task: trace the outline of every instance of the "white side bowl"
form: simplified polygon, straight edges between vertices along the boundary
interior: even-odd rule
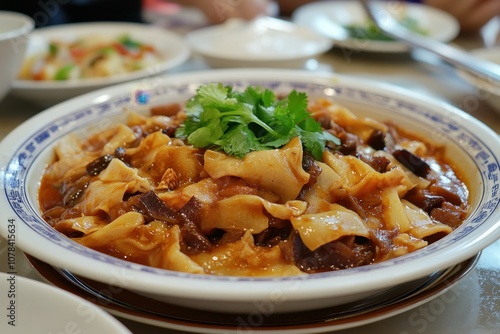
[[[12,86],[12,95],[28,100],[42,107],[48,107],[71,98],[93,90],[120,83],[151,77],[162,73],[185,62],[190,57],[190,51],[182,37],[175,33],[161,28],[143,24],[133,23],[98,22],[74,23],[47,27],[36,29],[30,37],[29,44],[26,54],[27,57],[45,50],[49,42],[54,39],[66,41],[74,41],[80,37],[98,34],[112,38],[128,33],[132,38],[144,43],[153,45],[160,54],[161,60],[158,64],[136,71],[103,78],[91,78],[63,81],[55,81],[15,80]]]
[[[15,78],[21,66],[27,47],[28,36],[34,28],[34,21],[29,17],[23,14],[6,11],[0,11],[0,98],[0,102],[10,90],[12,82]]]
[[[464,223],[450,235],[422,249],[400,257],[376,264],[338,271],[284,278],[224,277],[183,273],[143,266],[109,256],[85,247],[56,231],[41,218],[38,201],[39,181],[46,165],[52,159],[54,144],[71,132],[88,133],[110,126],[124,117],[123,108],[137,103],[131,98],[138,84],[130,83],[108,88],[73,99],[42,112],[24,123],[7,136],[0,145],[3,189],[0,195],[1,217],[5,223],[10,219],[15,223],[16,243],[21,249],[40,260],[82,276],[184,306],[221,312],[259,312],[264,308],[273,312],[287,312],[308,310],[336,305],[356,300],[402,283],[420,278],[468,259],[500,237],[500,139],[491,129],[464,112],[448,104],[399,88],[364,79],[293,70],[250,69],[194,72],[163,77],[150,87],[150,105],[186,101],[200,85],[214,81],[232,85],[239,90],[251,85],[258,85],[272,89],[279,95],[295,89],[306,92],[310,99],[329,97],[348,107],[358,115],[392,121],[446,147],[447,157],[463,172],[471,191],[470,199],[471,211]],[[0,224],[0,233],[8,239],[8,224]]]
[[[101,308],[82,298],[55,287],[32,279],[0,272],[0,290],[3,294],[2,305],[3,318],[0,324],[0,332],[13,334],[38,333],[96,333],[119,334],[132,334],[129,330],[119,321]]]
[[[259,17],[251,21],[246,21],[238,19],[232,19],[222,24],[196,30],[186,35],[186,39],[193,51],[202,56],[208,65],[215,68],[238,67],[263,67],[286,68],[303,68],[306,61],[329,50],[332,46],[333,42],[308,28],[299,26],[289,22],[271,17]]]

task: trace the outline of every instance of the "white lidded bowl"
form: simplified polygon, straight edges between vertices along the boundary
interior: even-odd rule
[[[83,37],[89,37],[97,35],[101,37],[116,38],[127,33],[133,39],[143,43],[152,45],[159,54],[160,62],[139,70],[105,77],[74,79],[75,80],[52,81],[23,80],[16,78],[12,85],[12,95],[29,101],[45,108],[79,95],[101,88],[125,82],[141,79],[146,79],[163,73],[187,61],[191,53],[184,39],[176,33],[162,28],[144,24],[124,22],[87,22],[83,23],[72,23],[45,27],[36,29],[30,37],[25,59],[37,54],[47,51],[48,43],[54,40],[71,42]]]
[[[0,11],[0,98],[0,102],[10,90],[13,82],[21,66],[27,48],[29,35],[34,30],[34,21],[29,17],[23,14],[9,11]]]
[[[135,82],[107,88],[62,103],[34,116],[9,134],[1,143],[2,189],[0,200],[2,206],[0,232],[4,237],[8,237],[7,221],[14,221],[17,246],[31,255],[54,266],[65,268],[75,274],[180,305],[220,312],[287,312],[316,309],[355,301],[402,283],[424,277],[438,270],[452,266],[474,256],[500,237],[500,213],[498,209],[500,197],[500,138],[484,124],[449,104],[399,88],[360,78],[296,70],[258,69],[230,69],[186,73],[161,77],[146,87]],[[380,263],[350,269],[293,277],[258,278],[197,275],[154,268],[118,259],[82,246],[56,231],[41,218],[37,197],[40,178],[47,164],[53,157],[53,146],[70,132],[87,133],[105,128],[124,118],[123,107],[137,105],[136,92],[149,91],[148,105],[173,102],[182,102],[193,96],[200,85],[214,81],[232,85],[238,90],[250,85],[261,85],[284,95],[294,89],[306,92],[310,100],[321,97],[329,97],[348,107],[357,115],[392,121],[446,147],[448,157],[465,175],[471,191],[470,199],[471,211],[464,223],[450,235],[418,251]]]

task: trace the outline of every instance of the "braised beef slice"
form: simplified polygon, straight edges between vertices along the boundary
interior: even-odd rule
[[[117,158],[123,162],[128,166],[130,166],[130,158],[126,154],[126,149],[120,146],[116,148],[114,154],[107,154],[98,158],[87,164],[86,168],[87,174],[91,176],[95,176],[102,172],[105,168],[106,169],[113,158]]]
[[[211,244],[207,237],[203,234],[199,227],[199,215],[201,203],[193,196],[178,212],[169,207],[158,197],[154,191],[150,191],[141,195],[139,205],[140,210],[144,215],[153,219],[166,222],[172,224],[176,224],[180,226],[181,237],[181,251],[187,254],[192,254],[201,252],[209,249]]]
[[[305,172],[306,171],[310,176],[310,178],[307,184],[307,185],[311,185],[316,183],[317,178],[318,178],[322,171],[321,167],[316,163],[316,161],[312,155],[309,151],[304,151],[302,162],[302,166]]]
[[[444,197],[436,194],[432,193],[425,189],[414,188],[407,192],[404,198],[410,202],[428,213],[435,208],[441,207],[445,199]]]
[[[88,186],[90,182],[91,176],[85,175],[80,178],[74,182],[63,183],[63,184],[60,190],[62,197],[62,203],[64,207],[71,207],[75,206],[83,194],[85,190]]]
[[[387,171],[387,167],[390,163],[390,160],[383,156],[363,155],[359,155],[360,161],[361,160],[369,165],[375,170],[380,173],[383,173]]]
[[[265,230],[260,233],[254,235],[254,241],[255,245],[260,246],[272,246],[276,245],[281,241],[287,240],[293,228],[290,222],[291,221],[283,220],[274,217],[270,217],[269,222],[269,227]]]
[[[346,236],[338,240],[326,244],[313,251],[309,250],[302,242],[298,234],[294,234],[290,240],[292,247],[293,260],[299,269],[307,273],[313,273],[343,269],[369,264],[373,262],[375,255],[375,249],[372,243],[367,238],[352,236]]]
[[[438,208],[434,208],[430,213],[430,216],[434,219],[440,222],[453,228],[456,228],[460,226],[462,222],[464,213],[461,209],[448,202],[444,202],[442,206]]]
[[[378,129],[375,129],[370,135],[366,143],[371,147],[376,150],[383,150],[386,146],[385,140],[385,136],[384,132]]]
[[[291,263],[295,263],[302,258],[305,253],[309,251],[301,239],[298,231],[293,231],[290,235],[286,242],[281,243],[280,248],[286,260]]]
[[[183,224],[181,228],[181,235],[182,237],[180,245],[181,247],[181,251],[186,254],[197,254],[208,250],[213,246],[208,239],[201,231],[195,223],[188,221]]]
[[[126,155],[126,150],[125,148],[120,146],[115,149],[114,156],[118,159],[125,163],[127,166],[131,166],[130,157]]]
[[[385,135],[384,141],[386,146],[385,151],[392,153],[396,148],[396,143],[400,143],[402,139],[398,132],[397,128],[398,127],[390,122],[386,122],[387,127],[388,125],[387,131]]]
[[[210,241],[200,229],[200,220],[199,216],[201,207],[201,202],[194,197],[191,198],[179,211],[181,220],[180,223],[180,229],[182,238],[181,247],[181,251],[186,254],[195,254],[206,251],[212,247],[212,245]]]
[[[399,230],[396,228],[392,230],[387,230],[381,229],[371,232],[370,239],[374,243],[374,247],[378,249],[380,254],[385,254],[389,253],[393,246],[393,239],[399,235]]]
[[[424,241],[428,242],[428,244],[431,244],[441,239],[447,235],[447,233],[441,232],[433,234],[432,234],[428,236],[423,238]]]
[[[154,191],[150,191],[143,194],[139,195],[138,199],[139,199],[138,203],[136,204],[139,212],[142,213],[146,220],[147,221],[157,220],[173,224],[178,224],[181,220],[180,214],[168,206],[167,207],[166,203],[159,198]]]
[[[392,152],[393,156],[402,164],[416,175],[425,178],[430,171],[430,167],[424,160],[405,149],[399,149]]]
[[[170,225],[179,225],[181,234],[181,251],[187,254],[192,254],[202,252],[207,250],[213,245],[210,241],[200,229],[199,214],[200,214],[201,204],[194,196],[178,211],[174,210],[158,197],[158,196],[153,190],[145,193],[133,195],[119,204],[111,208],[109,212],[109,219],[113,220],[127,212],[134,211],[141,213],[144,218],[146,223],[153,221],[159,221],[164,222]]]
[[[357,150],[358,140],[359,138],[355,135],[347,132],[343,132],[341,136],[337,137],[341,140],[341,145],[337,147],[338,152],[342,153],[344,155],[351,155],[355,154]]]
[[[105,169],[106,169],[109,164],[114,157],[114,156],[110,154],[106,154],[106,155],[100,157],[87,164],[86,168],[87,172],[90,176],[95,176]]]
[[[366,219],[367,213],[359,199],[357,197],[349,195],[346,195],[345,198],[339,199],[336,203],[344,207],[357,213],[362,219]]]
[[[225,230],[217,228],[214,229],[208,233],[207,232],[207,237],[211,243],[215,245],[216,244],[221,240],[226,232]]]
[[[161,130],[163,134],[164,134],[170,137],[171,138],[175,137],[175,134],[178,128],[178,126],[170,126],[172,127],[168,127]]]
[[[332,128],[332,121],[330,117],[326,115],[324,115],[318,118],[317,119],[317,120],[320,124],[323,129],[328,130]]]
[[[244,230],[233,230],[213,229],[208,235],[208,237],[212,244],[219,246],[229,244],[236,242],[242,238],[244,236],[245,232]]]
[[[450,183],[446,184],[446,183],[441,182],[438,184],[431,184],[428,188],[429,192],[431,192],[437,196],[443,197],[446,201],[458,206],[459,206],[463,203],[461,195],[460,188],[455,185],[456,184]]]

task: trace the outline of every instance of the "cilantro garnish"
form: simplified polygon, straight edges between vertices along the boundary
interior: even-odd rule
[[[367,23],[361,25],[357,24],[349,24],[344,26],[348,33],[351,38],[366,40],[389,41],[394,41],[394,38],[391,37],[382,32],[375,24],[373,21],[369,20],[365,22]],[[405,17],[399,21],[399,24],[412,31],[418,33],[422,35],[428,35],[427,31],[419,27],[417,20],[411,17]]]
[[[176,132],[176,137],[186,139],[189,144],[199,148],[211,147],[222,150],[226,153],[241,158],[251,151],[278,148],[286,144],[295,137],[299,136],[306,150],[310,151],[317,160],[321,160],[326,142],[330,141],[337,145],[341,144],[340,140],[331,134],[323,130],[320,124],[311,116],[307,110],[308,99],[305,93],[294,90],[286,97],[279,100],[271,90],[252,86],[247,87],[244,92],[235,91],[231,86],[225,86],[221,83],[209,83],[198,88],[195,96],[186,102],[185,110],[188,117]]]

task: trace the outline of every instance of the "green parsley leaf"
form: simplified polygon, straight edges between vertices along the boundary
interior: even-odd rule
[[[230,155],[242,158],[251,151],[262,150],[266,148],[260,144],[254,134],[250,129],[250,128],[242,124],[238,124],[240,125],[234,126],[223,135],[221,139],[215,142],[215,145],[220,145],[223,151]]]
[[[307,109],[308,102],[306,94],[294,90],[285,98],[279,100],[271,90],[253,86],[249,86],[243,92],[235,91],[229,86],[225,86],[221,83],[209,83],[198,88],[195,95],[186,102],[185,110],[188,117],[176,131],[176,137],[186,139],[189,144],[199,148],[211,147],[222,150],[228,154],[238,157],[243,157],[251,151],[282,147],[299,135],[305,148],[311,152],[317,160],[321,160],[327,141],[331,141],[338,145],[340,141],[335,136],[323,131],[320,124],[310,115]]]

